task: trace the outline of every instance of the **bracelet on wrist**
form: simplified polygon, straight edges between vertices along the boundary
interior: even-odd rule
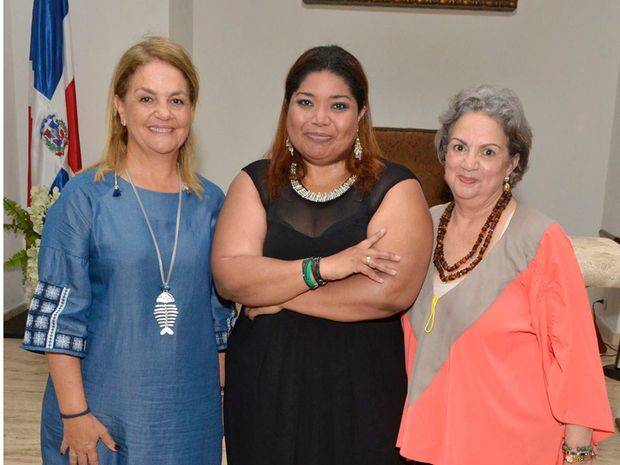
[[[60,415],[62,419],[71,419],[76,418],[87,415],[88,414],[91,412],[88,406],[84,411],[78,413],[72,414],[63,414],[61,411]]]
[[[588,456],[580,455],[566,454],[564,457],[564,461],[567,463],[583,463],[592,461],[595,457],[595,455],[586,455]]]
[[[312,266],[311,268],[314,280],[318,283],[319,286],[323,286],[323,285],[327,284],[327,281],[323,279],[320,273],[320,265],[321,257],[312,257]]]
[[[312,258],[307,258],[302,261],[302,277],[306,285],[312,290],[316,289],[320,286],[316,281],[313,276],[312,269]]]
[[[592,460],[596,457],[596,453],[591,445],[574,447],[570,447],[564,443],[562,447],[562,451],[564,454],[564,458],[565,462],[569,463],[573,463],[588,462]]]

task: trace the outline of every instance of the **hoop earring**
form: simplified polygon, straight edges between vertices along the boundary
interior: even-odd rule
[[[294,157],[294,148],[291,143],[288,137],[287,136],[285,143],[286,148],[289,152],[291,157]]]
[[[503,188],[504,192],[507,192],[511,190],[511,185],[509,176],[505,176],[504,181]]]
[[[356,138],[353,153],[354,151],[354,157],[359,161],[361,161],[363,151],[359,136],[359,134]]]

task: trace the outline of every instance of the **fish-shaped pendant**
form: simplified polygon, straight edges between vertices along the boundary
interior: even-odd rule
[[[158,324],[161,329],[160,335],[174,335],[173,327],[174,327],[178,313],[178,309],[174,297],[168,290],[165,290],[159,294],[156,300],[155,308],[153,313]]]

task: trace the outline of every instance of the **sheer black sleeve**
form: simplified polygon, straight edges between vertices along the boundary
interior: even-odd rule
[[[413,179],[419,181],[413,172],[403,165],[384,160],[385,168],[378,180],[369,193],[369,210],[371,215],[373,215],[379,207],[388,191],[397,184],[408,179]]]
[[[270,202],[267,182],[268,178],[269,165],[270,161],[269,159],[262,159],[253,162],[242,169],[248,174],[252,180],[260,196],[262,204],[266,211],[268,211]]]

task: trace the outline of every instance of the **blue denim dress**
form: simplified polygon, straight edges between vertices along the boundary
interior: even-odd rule
[[[98,446],[100,464],[159,465],[187,464],[200,465],[220,465],[222,432],[217,350],[225,348],[228,333],[234,321],[234,313],[220,302],[213,290],[210,263],[211,242],[215,224],[224,196],[218,187],[201,177],[205,192],[202,198],[193,193],[183,193],[178,249],[170,286],[179,310],[172,335],[162,335],[153,313],[161,282],[156,253],[146,224],[130,185],[119,177],[121,196],[113,196],[114,180],[110,174],[101,181],[94,181],[94,173],[90,171],[77,176],[69,182],[58,200],[48,211],[39,256],[39,283],[30,306],[23,348],[31,351],[62,353],[82,358],[83,382],[89,407],[95,416],[105,425],[120,448],[119,452],[111,452],[100,442]],[[165,272],[169,267],[174,235],[178,195],[138,189],[160,246]],[[53,385],[49,379],[43,402],[41,437],[43,463],[47,465],[67,465],[69,456],[58,453],[64,430]]]

